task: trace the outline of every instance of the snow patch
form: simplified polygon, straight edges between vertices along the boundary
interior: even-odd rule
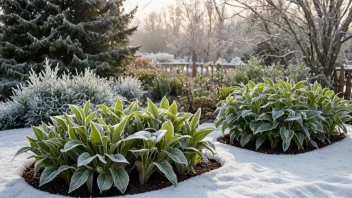
[[[177,198],[181,197],[186,198],[193,198],[195,195],[200,198],[207,197],[225,198],[234,197],[298,197],[302,198],[307,197],[352,197],[352,170],[350,167],[352,163],[352,128],[349,127],[349,134],[347,138],[330,146],[321,149],[306,153],[297,155],[269,155],[246,150],[219,143],[215,139],[221,135],[220,129],[213,133],[207,139],[213,141],[217,149],[217,154],[214,158],[222,164],[221,168],[190,179],[186,181],[179,183],[177,187],[173,186],[156,191],[135,195],[128,195],[123,197],[128,198],[151,198],[160,197]],[[29,144],[24,136],[32,134],[31,129],[15,129],[17,130],[0,131],[0,197],[36,198],[43,197],[47,197],[54,198],[63,196],[49,194],[32,188],[19,176],[24,167],[28,166],[30,162],[24,154],[17,157],[11,162],[14,155],[19,148]],[[212,124],[204,124],[200,127],[206,127],[213,126]]]

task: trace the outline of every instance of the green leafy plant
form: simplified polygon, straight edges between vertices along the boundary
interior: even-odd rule
[[[350,119],[349,113],[352,112],[352,106],[349,101],[344,100],[335,95],[333,91],[327,88],[323,89],[318,83],[306,85],[306,81],[302,81],[296,84],[292,81],[284,81],[280,80],[276,84],[270,79],[264,77],[264,83],[255,84],[252,80],[248,84],[241,87],[235,87],[234,91],[226,100],[218,103],[216,126],[222,125],[222,129],[224,133],[228,130],[230,135],[230,143],[235,140],[239,141],[242,147],[248,144],[255,144],[257,150],[265,141],[269,141],[272,149],[281,144],[283,152],[285,152],[292,147],[302,150],[310,146],[318,148],[317,141],[330,143],[331,137],[342,134],[346,134],[347,130],[344,124],[345,121]]]
[[[170,81],[165,77],[161,77],[159,78],[155,78],[149,87],[149,89],[151,92],[152,96],[154,100],[159,100],[163,98],[165,96],[169,96],[172,90],[172,87]]]
[[[256,83],[263,82],[263,77],[269,78],[275,82],[276,82],[276,79],[283,79],[286,77],[295,81],[296,82],[309,79],[310,75],[310,69],[303,63],[299,63],[296,65],[290,65],[286,67],[281,67],[283,66],[272,64],[274,65],[268,66],[262,65],[260,61],[256,57],[252,57],[246,65],[240,65],[235,67],[233,71],[229,72],[224,78],[224,82],[229,85],[240,85],[241,83],[246,84],[251,80]]]
[[[221,101],[226,99],[234,90],[234,88],[233,87],[229,87],[223,86],[225,87],[221,87],[218,91],[218,100]]]
[[[34,160],[35,175],[42,170],[40,178],[40,186],[44,185],[58,177],[65,179],[71,192],[86,184],[91,193],[95,182],[101,193],[115,185],[123,194],[129,185],[129,172],[138,171],[140,184],[145,184],[153,173],[161,171],[173,185],[177,185],[177,176],[174,170],[184,173],[193,171],[201,160],[208,162],[207,158],[202,152],[203,148],[215,153],[214,147],[210,142],[202,140],[215,128],[198,129],[200,110],[194,115],[187,113],[178,112],[176,102],[170,105],[165,96],[158,107],[148,98],[148,106],[144,109],[140,107],[138,101],[132,102],[126,109],[119,99],[113,107],[98,105],[99,111],[90,111],[90,101],[82,108],[70,105],[73,115],[52,116],[52,124],[43,124],[38,127],[32,127],[35,137],[27,137],[30,146],[22,148],[17,152],[16,156],[28,151]]]
[[[289,65],[285,71],[285,75],[296,82],[309,79],[310,77],[310,68],[306,66],[303,62],[301,62],[296,65]],[[314,83],[316,81],[314,81],[310,83]]]

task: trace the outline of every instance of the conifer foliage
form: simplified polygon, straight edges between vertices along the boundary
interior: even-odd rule
[[[105,77],[118,75],[127,61],[133,57],[139,47],[134,47],[128,46],[128,36],[133,34],[137,27],[127,27],[132,20],[136,10],[126,13],[123,8],[123,4],[124,0],[0,0],[0,6],[2,10],[0,17],[0,32],[1,36],[0,45],[0,51],[1,55],[0,64],[0,95],[8,95],[11,91],[12,87],[22,81],[26,80],[30,71],[40,72],[43,67],[43,62],[47,57],[50,61],[51,65],[59,67],[61,73],[68,70],[74,73],[79,73],[89,68],[96,72],[99,76]]]

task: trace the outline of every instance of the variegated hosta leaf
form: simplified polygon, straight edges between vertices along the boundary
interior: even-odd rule
[[[172,168],[172,167],[168,161],[164,160],[160,162],[154,162],[154,163],[157,167],[166,177],[174,186],[176,186],[178,182],[177,181],[177,177]]]

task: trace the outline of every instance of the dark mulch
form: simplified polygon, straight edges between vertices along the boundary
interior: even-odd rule
[[[291,147],[284,153],[282,149],[281,144],[278,145],[276,149],[272,150],[271,146],[269,141],[265,141],[262,145],[257,151],[255,148],[255,142],[249,143],[244,147],[241,147],[240,142],[236,140],[231,144],[230,143],[230,137],[228,133],[225,137],[220,137],[216,140],[224,144],[229,144],[236,147],[245,149],[261,153],[268,154],[285,155],[300,154],[308,152],[317,149],[311,146],[302,150],[298,150],[294,142],[291,143]],[[330,138],[331,144],[327,142],[317,142],[319,148],[322,148],[330,145],[336,142],[343,140],[346,136],[342,134],[338,136],[334,136]]]
[[[33,177],[34,173],[34,169],[33,164],[31,167],[26,169],[23,173],[22,176],[28,184],[37,189],[48,192],[52,194],[58,194],[67,196],[78,197],[91,197],[89,196],[97,197],[118,196],[122,194],[114,187],[107,191],[105,191],[101,195],[95,181],[93,189],[93,195],[90,195],[86,183],[81,187],[73,192],[68,194],[69,187],[63,179],[55,179],[41,187],[39,185],[40,173],[37,174],[37,176]],[[161,189],[172,185],[166,178],[165,176],[160,173],[152,175],[149,180],[147,184],[143,185],[139,185],[138,173],[137,171],[130,173],[130,182],[127,190],[124,195],[131,194],[135,194],[147,192]],[[196,167],[195,174],[187,174],[178,176],[178,183],[188,179],[207,172],[220,168],[221,165],[217,162],[211,159],[208,164],[202,163]]]

